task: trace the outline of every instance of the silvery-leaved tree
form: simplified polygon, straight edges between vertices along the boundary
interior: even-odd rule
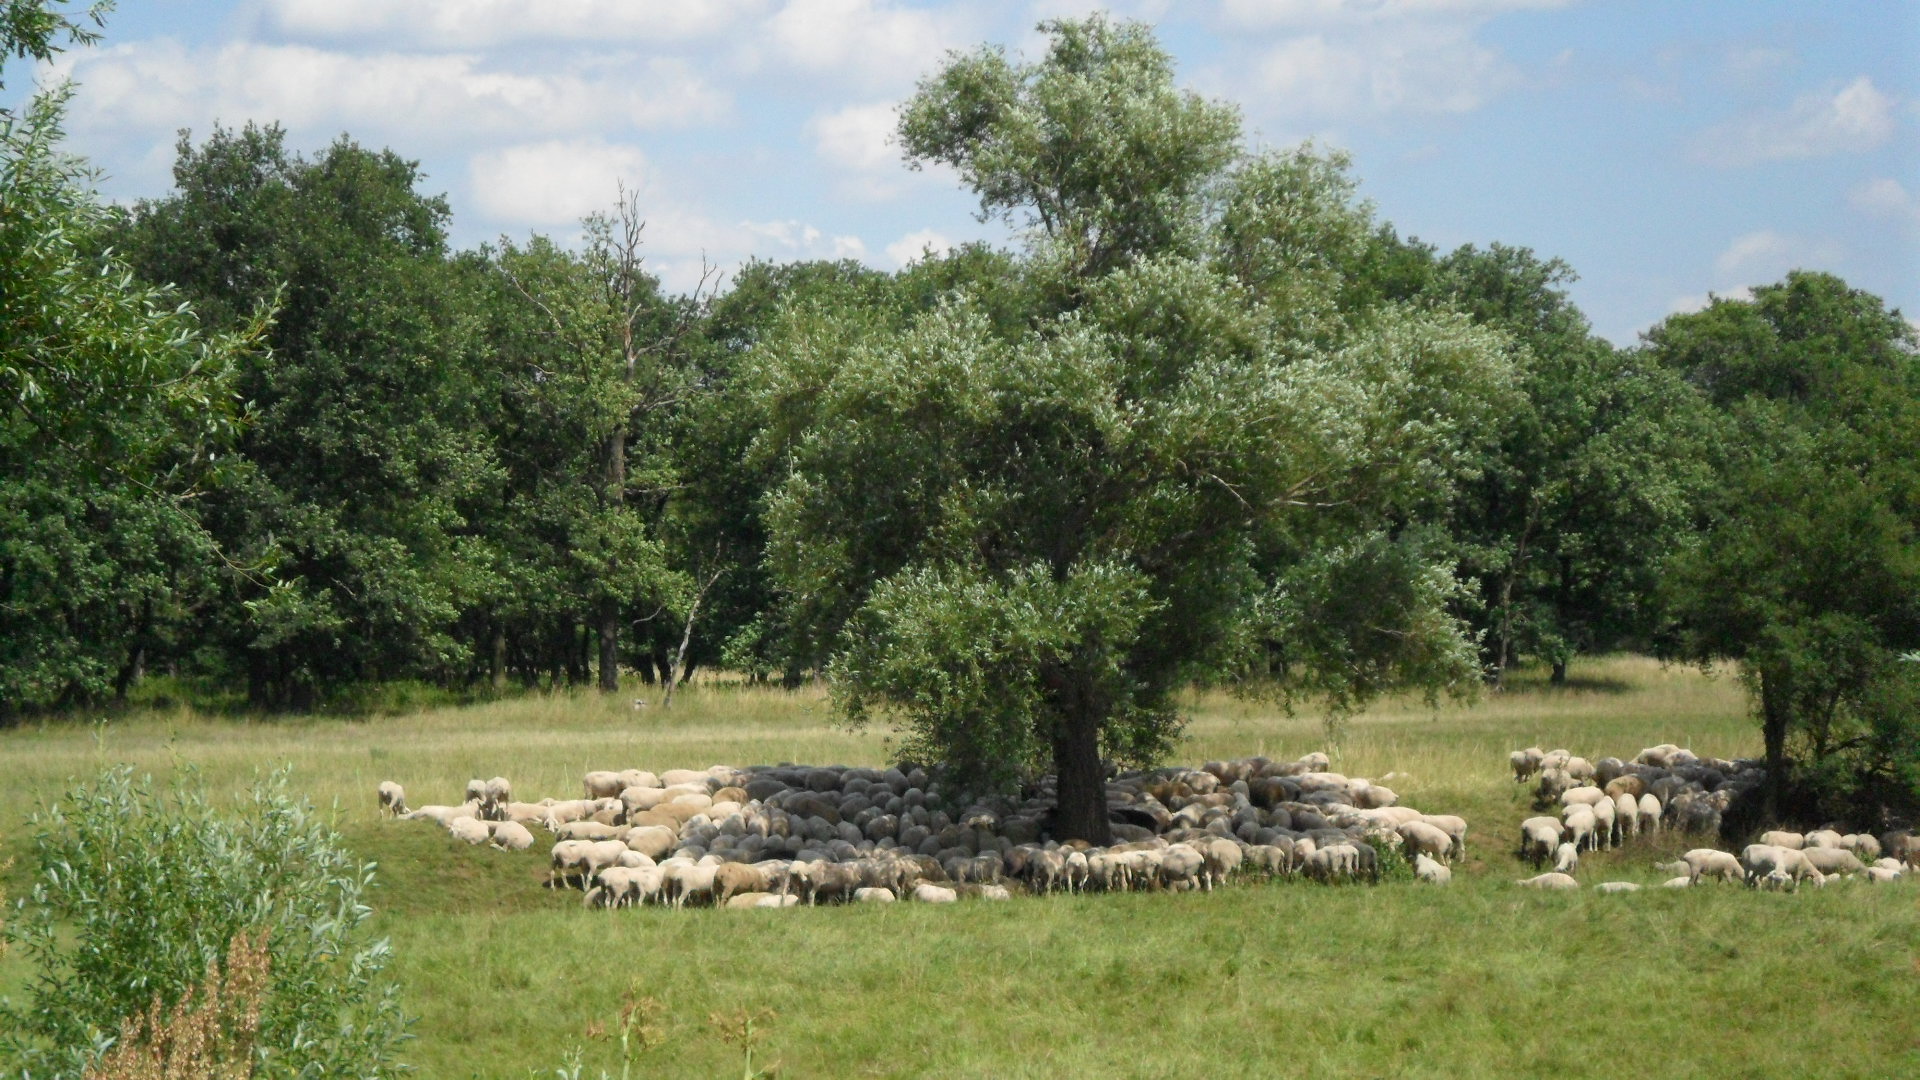
[[[768,500],[769,561],[790,621],[827,664],[841,706],[855,722],[885,713],[907,731],[907,754],[950,762],[975,778],[1005,782],[1044,768],[1058,775],[1054,835],[1106,843],[1105,760],[1151,761],[1180,733],[1175,692],[1197,679],[1253,675],[1349,701],[1392,683],[1470,680],[1474,648],[1444,608],[1456,585],[1410,526],[1416,508],[1445,491],[1510,391],[1505,340],[1456,317],[1388,306],[1341,310],[1342,268],[1374,228],[1339,159],[1314,153],[1249,154],[1234,109],[1176,88],[1169,59],[1145,27],[1098,18],[1042,24],[1051,44],[1038,62],[1017,62],[994,48],[951,58],[902,108],[899,138],[912,163],[950,165],[980,197],[983,215],[1003,215],[1025,231],[1012,282],[962,276],[930,307],[797,306],[757,352],[748,380],[765,424],[756,451],[784,471]]]

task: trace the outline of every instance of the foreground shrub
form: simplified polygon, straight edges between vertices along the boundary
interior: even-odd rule
[[[14,1075],[80,1080],[142,1015],[153,1018],[177,1007],[225,961],[230,942],[244,934],[264,934],[268,969],[252,1042],[252,1076],[376,1078],[403,1071],[392,1059],[406,1028],[394,985],[383,972],[390,953],[386,940],[369,940],[361,928],[371,911],[360,899],[372,879],[373,865],[357,863],[308,804],[287,795],[284,771],[258,783],[241,805],[226,813],[211,805],[196,775],[187,770],[165,791],[117,766],[34,818],[38,873],[30,896],[18,904],[5,934],[29,956],[35,970],[26,1004],[0,1002],[0,1058]]]

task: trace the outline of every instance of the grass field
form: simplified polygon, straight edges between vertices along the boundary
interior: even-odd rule
[[[176,712],[0,731],[0,788],[12,819],[3,844],[24,857],[22,814],[109,762],[160,772],[193,761],[216,790],[244,786],[256,772],[291,762],[295,788],[336,813],[354,850],[381,863],[377,931],[392,937],[417,1036],[405,1053],[425,1078],[550,1076],[569,1048],[583,1046],[590,1076],[617,1067],[615,1046],[586,1037],[590,1024],[609,1025],[630,993],[657,999],[664,1044],[640,1059],[635,1075],[739,1076],[742,1056],[708,1024],[712,1013],[765,1009],[758,1060],[788,1077],[1005,1077],[1301,1074],[1334,1077],[1616,1076],[1627,1071],[1671,1077],[1920,1076],[1920,887],[1844,885],[1783,896],[1722,887],[1609,896],[1531,894],[1511,882],[1529,872],[1510,852],[1528,800],[1506,771],[1506,751],[1532,742],[1601,757],[1668,740],[1719,756],[1757,753],[1757,729],[1734,682],[1623,657],[1584,665],[1569,688],[1521,680],[1465,708],[1394,700],[1350,720],[1332,745],[1319,719],[1217,694],[1195,695],[1180,761],[1329,749],[1339,772],[1392,780],[1405,803],[1470,819],[1469,857],[1450,888],[1240,884],[1211,894],[1087,896],[934,907],[902,905],[767,912],[581,911],[576,895],[543,890],[544,849],[516,856],[457,845],[428,824],[379,821],[372,794],[379,779],[401,780],[413,802],[455,801],[468,776],[508,775],[521,798],[574,794],[585,769],[792,761],[878,765],[888,758],[884,731],[845,732],[817,693],[696,686],[667,714],[593,696],[522,699],[372,721],[208,719]],[[1650,863],[1693,843],[1673,837],[1583,859],[1582,879],[1658,882]],[[0,985],[18,985],[18,960],[0,967]]]

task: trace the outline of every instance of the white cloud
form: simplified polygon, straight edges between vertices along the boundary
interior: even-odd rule
[[[280,122],[296,133],[329,135],[341,131],[390,139],[409,148],[477,138],[691,125],[724,115],[728,103],[682,63],[669,60],[639,61],[628,67],[550,74],[529,74],[491,69],[473,55],[384,53],[359,55],[304,46],[238,42],[199,51],[162,39],[99,50],[78,61],[74,73],[85,89],[75,100],[74,123],[78,129],[146,136],[183,127],[203,128],[214,120],[233,126],[250,119]]]
[[[1834,264],[1839,261],[1841,253],[1832,241],[1789,236],[1770,230],[1759,230],[1737,238],[1715,258],[1715,271],[1721,279],[1747,282],[1776,280],[1792,269]]]
[[[713,38],[764,16],[771,0],[449,0],[264,0],[264,10],[273,28],[294,39],[326,41],[377,41],[430,51],[525,45],[528,41],[630,42],[651,44]]]
[[[898,117],[892,102],[850,106],[814,117],[807,126],[818,154],[839,169],[872,177],[880,177],[904,172],[900,150],[892,141]]]
[[[650,172],[646,158],[638,148],[590,140],[524,143],[475,155],[469,165],[470,196],[475,209],[497,223],[537,227],[574,223],[592,212],[612,212],[621,183],[631,190],[644,190]]]
[[[1221,12],[1226,21],[1237,26],[1262,28],[1267,27],[1387,22],[1412,18],[1430,18],[1437,17],[1479,19],[1510,11],[1550,9],[1566,6],[1571,0],[1223,0]]]
[[[985,35],[975,19],[976,9],[964,5],[945,11],[911,7],[888,0],[789,0],[766,24],[764,38],[750,54],[753,59],[897,92],[908,88],[917,79],[933,70],[947,50],[970,47]]]
[[[1802,95],[1786,111],[1752,116],[1710,128],[1703,134],[1698,156],[1712,164],[1746,165],[1770,161],[1795,160],[1875,149],[1893,136],[1896,126],[1896,100],[1876,88],[1868,76],[1863,75],[1842,87]]]
[[[1752,299],[1752,291],[1750,287],[1743,286],[1726,291],[1676,297],[1669,303],[1669,314],[1689,314],[1706,309],[1716,300],[1746,301]]]
[[[954,245],[945,235],[931,229],[923,229],[904,236],[884,248],[885,254],[898,266],[904,266],[920,260],[929,251],[939,254],[951,250]]]
[[[1415,29],[1394,29],[1356,35],[1313,34],[1288,39],[1266,53],[1256,70],[1260,101],[1280,114],[1338,118],[1399,113],[1459,113],[1471,111],[1518,81],[1518,73],[1493,50],[1475,40],[1466,27],[1426,26]]]
[[[1895,179],[1884,177],[1866,181],[1852,190],[1849,195],[1849,204],[1858,211],[1876,217],[1887,218],[1908,226],[1920,225],[1920,198],[1909,192]]]

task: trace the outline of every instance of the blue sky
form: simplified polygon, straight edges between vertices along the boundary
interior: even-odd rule
[[[889,270],[927,247],[1006,234],[973,218],[974,202],[944,172],[908,172],[887,140],[894,107],[948,50],[992,42],[1035,55],[1039,19],[1093,9],[1070,0],[228,0],[123,0],[98,47],[69,54],[42,76],[76,79],[70,146],[104,170],[103,193],[124,200],[166,193],[177,130],[278,120],[295,148],[313,152],[342,133],[421,161],[428,190],[450,197],[457,246],[536,231],[570,237],[581,214],[612,206],[617,178],[640,191],[654,270],[682,289],[697,279],[703,258],[724,270],[745,258],[855,257]],[[1843,2],[1747,0],[1122,0],[1108,10],[1154,23],[1188,86],[1239,105],[1255,139],[1279,147],[1309,138],[1350,151],[1363,192],[1399,231],[1442,246],[1499,241],[1565,259],[1581,276],[1572,293],[1600,332],[1623,345],[1663,317],[1803,267],[1832,271],[1920,316],[1920,0]]]

